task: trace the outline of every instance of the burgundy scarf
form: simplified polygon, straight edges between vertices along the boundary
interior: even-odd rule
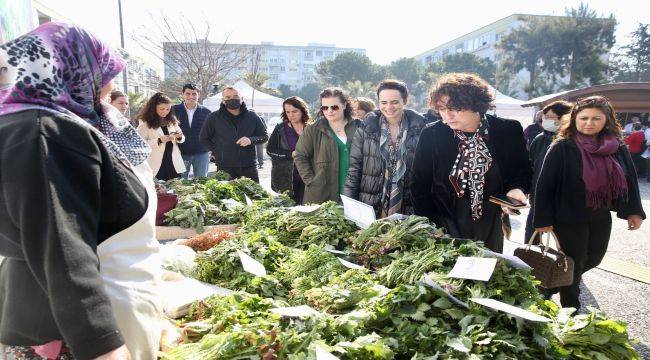
[[[612,200],[622,197],[626,198],[628,193],[627,182],[624,172],[620,165],[615,158],[619,145],[617,138],[611,135],[605,135],[602,139],[597,139],[578,133],[574,138],[582,157],[583,169],[583,179],[586,189],[586,203],[587,207],[595,210],[611,206]]]

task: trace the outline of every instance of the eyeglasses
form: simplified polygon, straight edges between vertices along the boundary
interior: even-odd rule
[[[330,109],[333,111],[337,111],[341,108],[340,107],[339,105],[334,105],[330,106],[321,106],[320,110],[324,112]]]

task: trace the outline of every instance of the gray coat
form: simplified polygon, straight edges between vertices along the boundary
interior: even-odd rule
[[[384,183],[384,175],[386,164],[380,152],[380,134],[381,126],[379,120],[381,114],[378,110],[367,115],[363,127],[358,129],[351,146],[350,157],[350,163],[344,191],[345,195],[373,206],[377,215],[381,215],[381,202]],[[408,131],[406,141],[407,152],[406,165],[406,172],[403,177],[404,185],[404,197],[401,213],[408,214],[413,214],[413,203],[411,193],[411,178],[414,155],[418,140],[426,120],[418,113],[409,109],[405,109]]]

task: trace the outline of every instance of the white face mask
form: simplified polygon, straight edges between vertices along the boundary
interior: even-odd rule
[[[555,120],[547,119],[543,119],[542,122],[542,126],[544,130],[556,133],[559,127]]]

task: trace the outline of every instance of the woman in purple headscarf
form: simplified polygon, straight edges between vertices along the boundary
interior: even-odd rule
[[[6,258],[0,265],[0,343],[10,346],[9,351],[18,359],[66,359],[121,359],[130,355],[136,359],[155,359],[160,335],[161,308],[158,302],[157,285],[159,277],[158,244],[154,236],[156,200],[151,173],[146,161],[150,148],[117,109],[100,101],[113,89],[112,79],[125,67],[124,61],[104,44],[82,29],[62,23],[48,23],[23,36],[0,46],[0,220],[0,257]]]
[[[563,251],[574,260],[574,276],[572,285],[559,288],[562,307],[580,308],[580,281],[583,274],[599,265],[605,254],[610,237],[612,224],[611,211],[616,211],[618,217],[627,221],[629,230],[638,230],[645,218],[640,197],[636,173],[629,151],[622,141],[622,131],[610,102],[602,96],[591,96],[577,101],[570,113],[570,120],[562,125],[555,141],[547,151],[536,186],[534,201],[533,225],[538,232],[555,232]]]

